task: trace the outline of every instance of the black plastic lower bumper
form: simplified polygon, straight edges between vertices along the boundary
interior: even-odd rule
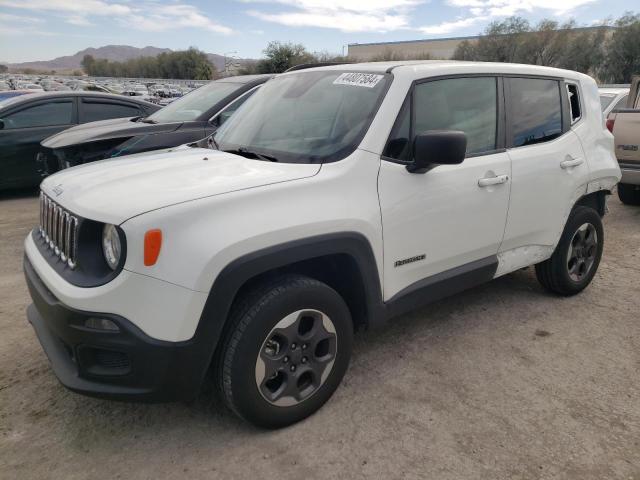
[[[45,287],[25,255],[24,270],[26,279],[33,302],[27,309],[27,315],[51,363],[53,371],[64,386],[76,392],[93,396],[122,400],[157,401],[189,400],[196,396],[207,368],[210,357],[194,340],[183,342],[169,342],[156,340],[148,336],[129,321],[117,315],[78,311],[63,304]],[[90,318],[107,319],[117,326],[118,331],[89,328],[84,323]]]

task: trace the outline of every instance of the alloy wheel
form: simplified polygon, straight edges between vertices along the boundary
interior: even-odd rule
[[[590,272],[594,264],[598,248],[598,236],[595,227],[589,223],[584,223],[576,231],[570,243],[567,258],[567,265],[568,273],[571,279],[576,282],[582,281]]]
[[[255,369],[255,378],[258,389],[265,400],[274,405],[284,407],[293,406],[309,398],[323,385],[330,373],[336,358],[337,348],[337,338],[335,326],[327,315],[315,309],[305,309],[291,313],[277,323],[269,333],[263,343],[257,357]]]

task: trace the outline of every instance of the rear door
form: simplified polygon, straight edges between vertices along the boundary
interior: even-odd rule
[[[40,148],[40,142],[50,136],[72,126],[77,123],[76,104],[74,97],[62,97],[53,99],[34,101],[3,113],[1,119],[4,124],[4,128],[0,130],[0,188],[16,188],[36,186],[40,183],[42,177],[37,165],[36,158]]]
[[[561,234],[567,216],[575,200],[580,197],[579,190],[585,188],[590,174],[580,140],[573,130],[582,126],[583,120],[579,107],[581,103],[580,91],[577,85],[570,87],[575,97],[569,95],[569,86],[562,79],[534,77],[505,77],[505,94],[507,106],[507,144],[512,166],[512,180],[510,206],[501,253],[515,250],[516,256],[528,264],[539,254],[544,256],[549,253]],[[573,115],[571,108],[572,103],[577,106]]]
[[[110,99],[100,98],[82,97],[79,107],[79,123],[85,123],[116,118],[136,117],[145,114],[137,105],[132,103]]]

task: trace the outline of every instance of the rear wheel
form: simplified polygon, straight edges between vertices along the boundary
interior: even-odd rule
[[[547,289],[555,293],[567,296],[577,294],[588,286],[596,272],[601,258],[604,240],[602,223],[599,214],[593,209],[579,205],[571,212],[559,242],[551,258],[541,263],[536,265],[536,275],[540,283]]]
[[[352,347],[353,328],[349,310],[341,296],[324,283],[299,275],[288,275],[257,288],[242,299],[232,313],[231,328],[223,348],[220,374],[222,395],[227,405],[239,416],[256,425],[269,428],[283,427],[307,417],[321,407],[337,388],[348,366]]]
[[[617,189],[619,198],[622,203],[629,205],[640,205],[640,186],[636,185],[628,184],[618,184]]]

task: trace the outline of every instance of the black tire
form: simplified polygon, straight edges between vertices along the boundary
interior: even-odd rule
[[[594,209],[583,206],[577,206],[572,210],[558,244],[552,256],[547,260],[536,265],[535,268],[538,281],[548,290],[559,295],[568,296],[574,295],[580,292],[589,285],[597,270],[602,254],[604,239],[602,222],[600,216]],[[585,225],[591,225],[588,230],[596,233],[596,243],[592,250],[593,256],[592,262],[582,275],[577,278],[576,272],[572,277],[571,268],[576,262],[570,263],[570,248],[579,230]],[[583,248],[591,254],[591,246]],[[587,259],[587,253],[583,258]]]
[[[339,385],[347,369],[351,354],[353,338],[353,325],[349,309],[340,295],[327,285],[314,279],[299,275],[286,275],[259,286],[243,296],[233,309],[230,318],[231,323],[222,348],[218,367],[219,385],[221,396],[227,406],[240,417],[257,426],[267,428],[280,428],[302,420],[316,411],[329,399]],[[285,406],[275,405],[266,399],[264,387],[269,382],[267,370],[274,371],[270,365],[265,364],[264,381],[258,385],[258,362],[268,350],[269,340],[281,330],[275,330],[282,320],[296,312],[308,310],[321,312],[329,318],[335,331],[335,347],[330,368],[326,375],[322,372],[322,381],[315,376],[315,382],[308,397],[297,400],[292,396],[286,398],[299,403]],[[302,358],[293,356],[301,354],[302,343],[297,352],[293,352],[294,342],[287,337],[287,342],[283,342],[282,352],[277,348],[277,356],[287,352],[292,355],[287,365],[281,365],[279,374],[285,377],[284,385],[299,388],[302,372],[321,362],[315,357],[317,350],[310,341],[307,355],[313,350],[313,355],[308,357],[306,366],[301,364]],[[288,371],[298,361],[298,374]],[[324,317],[320,316],[322,326]],[[301,325],[303,321],[295,320]]]
[[[621,202],[628,205],[632,205],[636,206],[640,205],[640,186],[629,184],[618,184],[617,188],[618,196]]]

